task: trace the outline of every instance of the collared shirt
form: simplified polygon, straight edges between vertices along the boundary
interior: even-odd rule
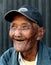
[[[19,55],[18,60],[20,65],[31,65],[29,64],[33,65],[37,65],[37,59],[38,53],[35,60],[36,61],[29,62],[23,59],[20,52],[19,51]]]
[[[36,61],[37,65],[51,65],[51,58],[50,60],[51,56],[51,49],[45,45],[41,42],[39,45],[38,56],[37,63]],[[15,48],[10,48],[5,52],[4,52],[0,58],[0,65],[19,65],[18,59],[19,55],[18,57],[19,53],[18,53],[13,49]],[[21,65],[21,63],[19,64]],[[22,65],[23,65],[23,64],[22,63]],[[36,65],[36,64],[35,63],[35,65]]]

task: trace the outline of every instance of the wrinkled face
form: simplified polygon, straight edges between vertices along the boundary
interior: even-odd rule
[[[30,49],[34,46],[35,39],[35,35],[36,35],[38,29],[37,28],[36,24],[32,22],[22,15],[17,15],[19,16],[15,16],[10,26],[10,30],[9,33],[10,37],[13,41],[13,45],[15,50],[18,51],[22,52],[25,51],[29,50]],[[33,41],[34,41],[34,42],[33,43]]]

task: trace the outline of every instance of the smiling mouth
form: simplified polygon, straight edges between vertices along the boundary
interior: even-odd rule
[[[26,40],[15,40],[21,42]]]
[[[15,40],[15,41],[20,42],[24,42],[26,40],[17,40],[19,39]]]
[[[25,40],[15,40],[15,43],[21,43],[22,44],[26,42]]]

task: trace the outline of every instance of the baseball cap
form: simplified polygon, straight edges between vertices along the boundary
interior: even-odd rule
[[[18,13],[23,15],[29,19],[30,19],[32,23],[33,20],[33,22],[38,24],[38,25],[42,27],[43,26],[43,22],[42,17],[38,10],[36,10],[38,9],[31,6],[25,5],[16,10],[12,10],[8,11],[5,15],[5,20],[11,22],[12,22],[13,18],[17,15],[18,15]]]

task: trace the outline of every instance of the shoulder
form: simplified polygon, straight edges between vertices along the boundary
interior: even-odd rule
[[[46,52],[47,52],[50,60],[51,62],[51,48],[46,45],[45,48],[46,48]]]
[[[12,46],[11,48],[10,48],[6,51],[3,53],[1,57],[7,56],[11,56],[11,54],[12,54],[14,50]]]
[[[47,47],[49,46],[41,42],[40,47],[41,50],[42,48],[43,55],[49,58],[50,62],[51,60],[51,48],[49,47]]]
[[[6,65],[5,62],[8,62],[11,56],[14,51],[14,49],[12,48],[10,48],[2,54],[0,58],[0,65]]]
[[[48,51],[50,58],[51,61],[51,48],[48,47]]]

